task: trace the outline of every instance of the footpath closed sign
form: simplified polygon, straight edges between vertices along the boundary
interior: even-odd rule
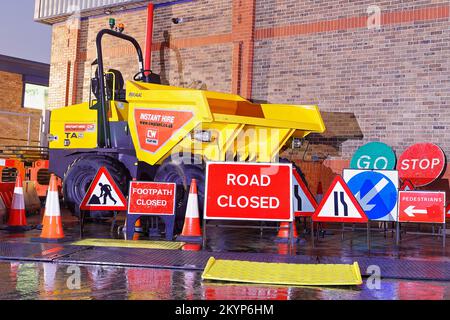
[[[399,222],[435,223],[439,223],[440,224],[445,223],[445,192],[423,191],[399,191]]]
[[[222,163],[211,162],[207,164],[206,175],[205,206],[205,219],[228,220],[286,221],[293,221],[292,184],[292,164],[286,164],[233,163],[232,162]]]
[[[133,181],[130,185],[129,198],[129,205],[128,212],[129,214],[144,215],[175,215],[175,207],[176,185],[172,183],[142,182]]]

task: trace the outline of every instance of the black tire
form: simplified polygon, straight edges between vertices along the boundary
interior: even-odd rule
[[[63,189],[64,201],[67,206],[75,216],[79,215],[79,207],[88,189],[96,174],[101,167],[106,167],[109,172],[125,196],[127,194],[129,186],[130,176],[128,171],[120,162],[113,158],[107,156],[97,155],[86,155],[76,159],[68,168],[64,176],[63,183]],[[109,211],[92,211],[88,214],[90,218],[99,219],[109,218],[113,216],[113,212]]]
[[[176,232],[180,232],[183,226],[190,187],[192,179],[196,179],[197,181],[198,192],[199,214],[202,220],[203,214],[205,183],[205,164],[197,157],[191,156],[175,160],[171,157],[165,160],[161,166],[157,170],[154,180],[156,182],[168,182],[175,183],[177,187],[176,204]]]

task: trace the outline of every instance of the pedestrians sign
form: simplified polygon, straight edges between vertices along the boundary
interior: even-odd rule
[[[399,172],[399,177],[403,180],[409,179],[414,186],[418,187],[427,185],[438,179],[445,167],[445,156],[442,150],[438,146],[431,143],[420,143],[412,146],[405,150],[400,157],[397,169]]]
[[[175,210],[176,185],[175,183],[142,182],[132,181],[130,185],[128,214],[149,215],[175,215]]]
[[[316,201],[307,187],[303,181],[303,180],[299,174],[296,169],[293,169],[293,204],[294,212],[296,217],[310,217],[314,213],[318,206]]]
[[[105,167],[101,167],[97,173],[86,194],[80,206],[80,209],[90,211],[103,210],[126,211],[127,209],[126,200],[121,191],[112,177]]]
[[[404,181],[399,190],[402,191],[413,191],[415,190],[414,186],[411,182],[410,180],[405,180],[407,181]]]
[[[379,142],[371,142],[359,148],[355,153],[351,161],[350,168],[353,169],[367,169],[390,170],[395,169],[396,161],[396,157],[394,152],[391,147],[383,143]]]
[[[332,183],[330,187],[316,211],[312,217],[312,221],[323,222],[358,223],[365,223],[369,220],[366,215],[351,192],[347,185],[341,177],[337,176]]]
[[[370,220],[385,221],[396,221],[397,217],[398,182],[398,172],[391,170],[376,171],[368,170],[356,170],[346,169],[344,172],[344,179],[347,183],[352,193],[353,193]]]
[[[399,222],[435,223],[441,224],[445,223],[445,192],[423,191],[400,191],[399,196]]]

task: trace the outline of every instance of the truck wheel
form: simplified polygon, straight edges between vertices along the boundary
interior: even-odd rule
[[[63,185],[64,202],[76,217],[80,214],[78,209],[91,183],[94,179],[96,174],[101,167],[106,167],[108,171],[118,185],[122,192],[126,195],[128,190],[128,185],[130,178],[128,171],[120,162],[110,157],[98,155],[94,155],[90,156],[83,156],[75,160],[68,168],[64,176]],[[113,216],[113,212],[109,211],[91,211],[89,214],[90,217],[96,219],[109,218]]]
[[[190,187],[192,178],[197,180],[199,210],[200,220],[203,216],[205,181],[205,173],[204,164],[191,164],[198,162],[175,161],[171,158],[167,158],[157,170],[154,180],[156,182],[166,182],[175,183],[177,192],[176,197],[176,232],[181,232],[183,227]]]

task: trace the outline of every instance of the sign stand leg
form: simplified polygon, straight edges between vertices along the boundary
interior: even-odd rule
[[[319,239],[319,238],[321,230],[322,225],[319,221],[319,223],[317,223],[317,227],[316,236],[317,242]]]
[[[111,229],[110,231],[112,235],[114,232],[114,228],[116,225],[117,216],[118,212],[116,211],[114,211],[113,222],[112,220]]]
[[[83,239],[84,235],[84,224],[85,214],[84,210],[81,210],[80,208],[79,212],[79,216],[80,230],[80,238]]]
[[[345,223],[342,223],[341,236],[341,241],[344,241],[345,239],[344,235],[345,229]]]
[[[290,255],[292,255],[294,245],[293,236],[293,229],[295,221],[296,220],[292,221],[291,222],[289,225],[289,247]]]
[[[368,249],[370,252],[371,248],[371,240],[370,233],[371,229],[370,222],[369,220],[367,223],[367,243]]]
[[[446,244],[446,225],[444,222],[442,230],[443,247],[445,250]]]
[[[307,230],[307,218],[305,217],[303,217],[303,223],[304,231],[306,234]]]
[[[202,245],[202,249],[205,250],[206,244],[207,228],[207,221],[205,218],[203,221],[203,230]]]
[[[160,217],[163,221],[165,226],[165,239],[168,241],[172,241],[174,237],[175,220],[175,216],[162,216]]]
[[[400,240],[400,222],[397,222],[396,225],[396,245],[399,246]]]
[[[311,237],[312,246],[314,249],[315,245],[315,241],[314,236],[315,238],[314,231],[314,222],[312,218],[311,219],[311,229],[310,227]]]
[[[126,220],[126,240],[132,240],[135,232],[135,225],[137,220],[141,218],[141,216],[139,215],[132,215],[128,214]]]

